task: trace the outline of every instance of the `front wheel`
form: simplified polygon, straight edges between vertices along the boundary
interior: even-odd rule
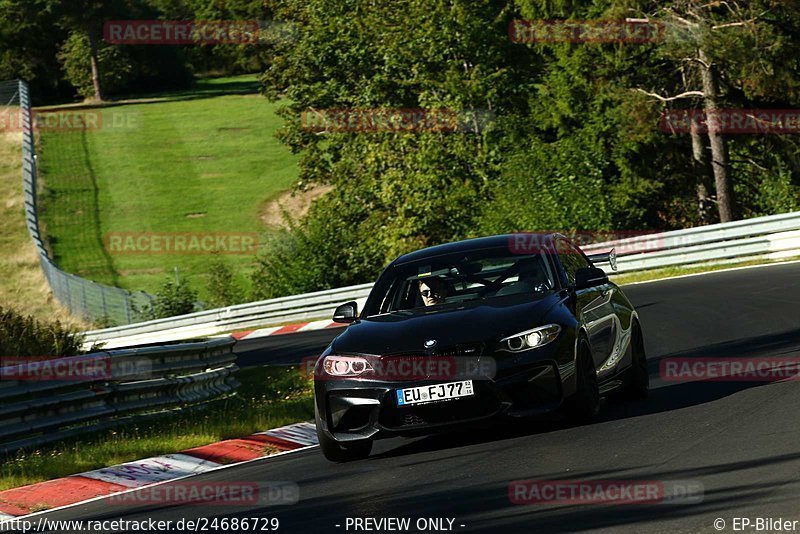
[[[568,400],[568,408],[574,420],[580,423],[589,423],[600,413],[600,396],[598,380],[590,348],[586,340],[580,340],[576,362],[576,391]]]

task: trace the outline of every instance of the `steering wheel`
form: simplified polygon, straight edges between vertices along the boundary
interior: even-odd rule
[[[485,288],[484,288],[477,293],[482,297],[489,293],[489,292],[497,290],[507,278],[511,277],[519,271],[521,267],[520,264],[523,262],[517,262],[504,271],[497,279],[488,283]]]

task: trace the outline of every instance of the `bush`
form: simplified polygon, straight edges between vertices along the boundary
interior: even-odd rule
[[[197,293],[189,285],[187,281],[176,277],[175,281],[171,278],[166,279],[162,286],[156,294],[155,299],[151,306],[152,310],[152,317],[156,319],[161,318],[165,318],[192,313],[195,309],[195,302],[197,298]]]
[[[40,321],[30,316],[24,316],[11,309],[0,308],[0,356],[51,356],[56,357],[80,354],[83,340],[79,334],[63,326],[59,321],[51,322]]]
[[[604,189],[604,173],[610,166],[600,147],[576,137],[545,144],[534,140],[529,147],[509,155],[500,178],[493,184],[492,201],[487,203],[480,222],[481,234],[499,234],[523,231],[537,231],[606,230],[611,226],[611,216]]]
[[[207,288],[209,296],[208,305],[213,308],[224,307],[234,305],[242,302],[243,298],[242,292],[235,283],[233,271],[227,263],[220,259],[217,259],[210,264],[209,277]]]
[[[735,163],[734,168],[738,177],[742,178],[733,183],[743,217],[748,218],[796,211],[800,209],[800,173],[793,172],[792,166],[783,155],[768,147],[764,147],[754,144],[744,149],[734,146],[732,152],[733,156],[747,160],[760,156],[756,155],[759,149],[763,151],[760,157],[763,167],[759,168],[754,165]]]

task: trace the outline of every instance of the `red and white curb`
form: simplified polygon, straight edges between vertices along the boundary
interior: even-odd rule
[[[195,475],[270,456],[304,449],[318,444],[314,423],[303,422],[254,434],[244,438],[227,440],[166,455],[126,463],[31,485],[0,491],[0,523],[36,512],[58,508]],[[270,454],[274,448],[280,452]]]
[[[134,335],[102,340],[87,339],[82,346],[86,350],[90,350],[96,343],[100,343],[104,349],[110,349],[132,347],[145,344],[178,342],[188,339],[195,339],[205,337],[226,337],[231,336],[238,340],[277,335],[292,334],[324,329],[329,328],[343,328],[347,325],[326,319],[315,321],[284,325],[229,333],[222,331],[218,328],[210,328],[206,326],[176,329],[172,330]]]
[[[229,335],[238,340],[250,339],[268,336],[290,334],[332,328],[342,328],[347,325],[326,320],[317,321],[264,328],[260,329],[235,332]]]

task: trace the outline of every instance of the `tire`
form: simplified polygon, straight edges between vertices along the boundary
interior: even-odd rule
[[[641,329],[638,323],[634,321],[631,343],[632,364],[628,372],[622,392],[625,398],[630,399],[643,399],[648,396],[649,384],[649,373],[647,365],[647,361]]]
[[[586,339],[579,340],[578,353],[576,359],[576,391],[568,400],[568,409],[573,420],[579,423],[588,423],[595,419],[600,411],[600,397],[599,386],[593,360],[591,356],[591,350]]]
[[[373,443],[370,439],[351,442],[344,444],[340,443],[327,436],[322,430],[319,420],[318,414],[315,420],[317,433],[319,444],[325,458],[332,462],[340,463],[368,458],[372,448]]]

